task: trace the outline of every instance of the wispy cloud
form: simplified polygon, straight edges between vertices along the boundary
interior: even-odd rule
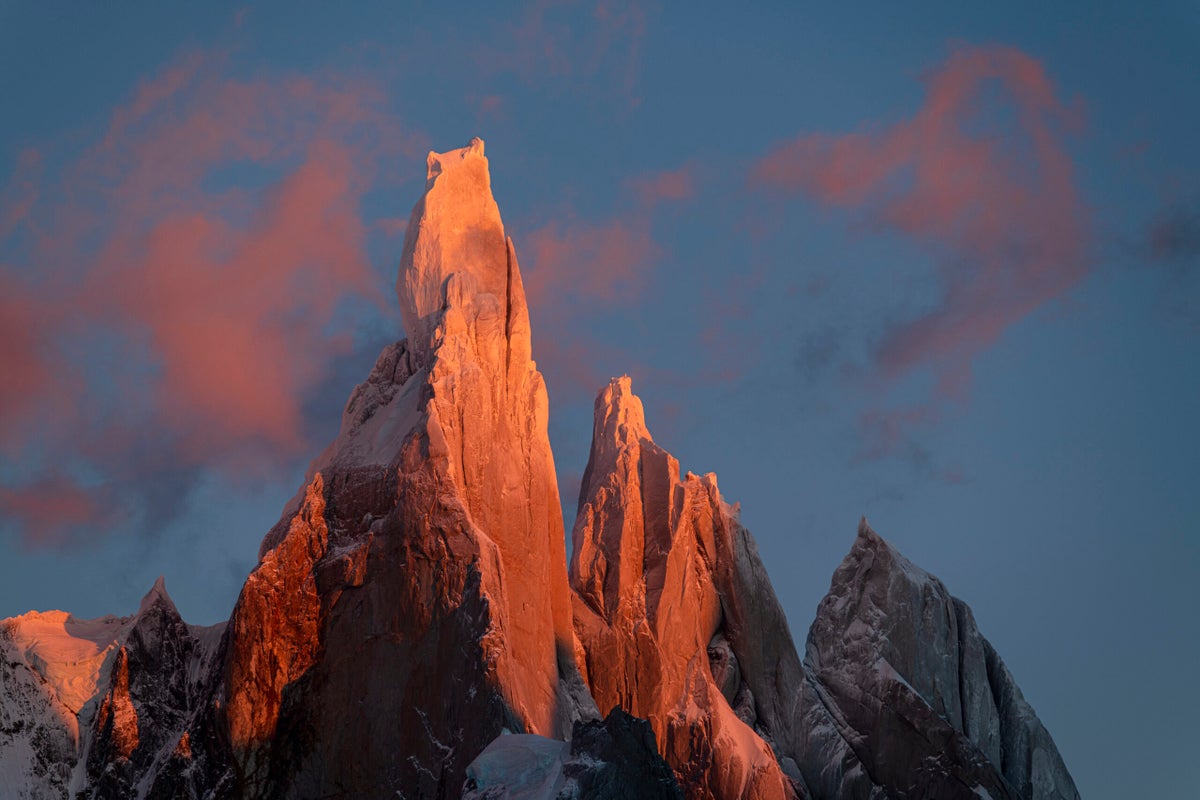
[[[1200,268],[1200,202],[1177,201],[1163,206],[1151,221],[1147,235],[1146,248],[1149,256],[1156,261],[1182,263],[1191,268]]]
[[[632,308],[644,301],[644,289],[664,255],[664,249],[653,234],[654,211],[659,207],[691,198],[695,189],[690,169],[682,168],[632,177],[623,183],[622,210],[608,217],[586,219],[569,212],[530,231],[516,242],[526,290],[539,335],[535,353],[559,393],[588,398],[608,376],[605,372],[626,356],[592,332],[588,320]],[[626,358],[624,369],[633,369]]]
[[[100,491],[86,488],[64,474],[54,473],[33,483],[17,487],[0,487],[0,511],[9,523],[18,526],[26,545],[36,547],[65,546],[89,529],[103,528],[110,524],[118,513],[112,498],[105,498]]]
[[[862,215],[867,231],[900,234],[924,248],[936,264],[940,298],[920,316],[890,324],[872,353],[873,374],[885,392],[905,376],[927,369],[936,383],[928,402],[935,406],[967,397],[972,363],[1012,326],[1078,284],[1089,272],[1089,237],[1087,213],[1075,183],[1066,137],[1082,125],[1079,107],[1062,102],[1040,62],[1019,50],[1005,47],[960,48],[926,78],[926,100],[911,118],[845,135],[805,134],[776,148],[755,166],[753,183],[761,189],[797,194]],[[876,439],[867,452],[883,455],[902,430],[938,417],[928,409],[916,408],[865,418],[865,430]]]
[[[8,229],[0,230],[0,329],[5,364],[21,378],[0,388],[0,443],[8,453],[24,450],[37,455],[36,463],[71,462],[110,481],[109,503],[128,493],[142,507],[153,504],[135,465],[147,439],[155,440],[160,462],[233,470],[283,462],[308,449],[305,400],[322,386],[334,359],[350,350],[356,324],[340,312],[349,301],[370,310],[386,302],[367,258],[369,238],[397,234],[393,221],[367,219],[360,202],[380,177],[383,161],[415,161],[425,142],[389,111],[385,91],[369,80],[333,71],[234,77],[225,52],[190,51],[140,84],[96,139],[55,175],[37,169],[36,159],[23,158],[0,212]],[[32,543],[56,543],[55,520],[40,501],[61,489],[67,528],[98,509],[61,479],[51,477],[5,491],[4,505]],[[55,275],[55,282],[31,280],[34,275]]]
[[[515,74],[527,84],[543,87],[578,87],[584,82],[593,82],[605,91],[614,92],[632,105],[638,102],[637,88],[641,64],[641,52],[649,15],[645,3],[634,0],[533,0],[526,4],[502,35],[494,35],[475,45],[472,52],[479,67],[490,72]]]

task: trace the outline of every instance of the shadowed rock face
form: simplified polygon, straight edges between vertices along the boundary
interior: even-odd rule
[[[968,606],[951,596],[939,580],[913,565],[868,527],[864,519],[853,548],[836,571],[828,594],[822,601],[808,638],[806,661],[835,720],[874,783],[900,795],[928,797],[965,797],[986,789],[991,797],[1021,797],[1039,800],[1079,798],[1078,792],[1049,734],[1024,699],[1007,669],[978,629]]]
[[[212,682],[211,670],[223,626],[189,627],[180,617],[160,578],[142,601],[136,615],[82,620],[62,612],[32,613],[5,620],[0,629],[0,796],[90,799],[137,797],[141,779],[160,770],[184,739],[193,714],[203,707]]]
[[[547,435],[548,403],[542,378],[530,357],[529,322],[518,265],[493,199],[481,140],[466,149],[430,155],[427,189],[411,216],[397,287],[409,339],[388,348],[348,403],[339,437],[311,467],[308,485],[264,541],[260,563],[247,581],[231,619],[223,711],[238,782],[248,796],[455,796],[469,762],[503,729],[568,738],[575,720],[596,714],[576,667],[557,482]]]
[[[89,798],[119,798],[133,796],[140,777],[150,771],[163,754],[177,745],[193,712],[200,706],[204,693],[204,680],[209,653],[182,620],[160,579],[146,596],[123,642],[116,650],[107,688],[96,707],[86,759]]]

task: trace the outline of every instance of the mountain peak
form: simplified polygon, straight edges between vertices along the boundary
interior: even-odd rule
[[[474,138],[468,146],[441,153],[430,152],[427,158],[427,180],[425,192],[413,209],[407,229],[396,288],[404,326],[414,352],[427,352],[442,312],[451,301],[473,301],[479,316],[497,315],[509,298],[510,252],[500,213],[491,190],[489,166],[482,139]]]
[[[643,440],[653,443],[653,439],[646,425],[643,402],[632,390],[632,381],[628,375],[611,378],[609,384],[600,391],[595,402],[594,429],[595,441],[610,444],[633,444]]]
[[[485,143],[480,137],[474,137],[466,147],[456,149],[441,153],[430,151],[427,157],[427,180],[426,191],[431,188],[436,178],[445,172],[456,168],[466,161],[474,159],[482,159],[486,170]]]
[[[138,615],[140,615],[150,608],[157,604],[162,603],[174,610],[175,606],[165,587],[165,581],[164,577],[160,575],[156,580],[151,588],[144,596],[139,604]]]

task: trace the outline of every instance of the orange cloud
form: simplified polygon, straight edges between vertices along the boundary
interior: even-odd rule
[[[558,398],[590,399],[600,383],[611,375],[636,368],[632,355],[614,348],[603,336],[594,335],[588,321],[642,303],[647,282],[664,252],[652,234],[653,210],[664,202],[688,199],[695,190],[689,168],[634,177],[622,183],[625,194],[634,200],[623,203],[624,209],[611,217],[586,221],[568,213],[565,219],[549,221],[516,241],[527,296],[539,335],[535,353]]]
[[[372,165],[387,153],[413,155],[420,143],[382,108],[384,94],[375,87],[339,75],[236,80],[223,76],[224,56],[191,53],[141,85],[129,104],[114,111],[106,137],[76,168],[77,175],[92,176],[113,200],[110,232],[99,256],[88,263],[78,308],[92,319],[119,328],[148,346],[160,372],[151,389],[156,420],[184,442],[191,458],[199,460],[250,439],[287,455],[304,447],[301,400],[347,343],[326,330],[340,301],[352,297],[379,298],[366,257],[367,227],[357,206],[369,183]],[[246,164],[279,176],[264,189],[249,188],[225,176]]]
[[[107,265],[93,273],[89,300],[96,314],[117,313],[110,323],[146,337],[162,369],[154,390],[161,421],[182,437],[196,460],[232,449],[244,439],[256,439],[289,453],[304,447],[300,403],[306,390],[319,380],[329,359],[344,349],[344,343],[323,336],[340,297],[370,296],[375,289],[365,252],[365,228],[357,213],[354,168],[345,147],[329,142],[315,142],[306,161],[276,186],[249,226],[242,229],[206,212],[172,215],[158,222],[144,237],[113,242]]]
[[[893,379],[920,367],[931,367],[938,377],[938,394],[958,397],[967,389],[971,361],[1012,325],[1078,283],[1088,273],[1086,215],[1062,138],[1078,124],[1078,113],[1060,102],[1040,62],[1016,49],[989,47],[959,50],[928,77],[926,102],[913,117],[874,133],[853,133],[842,136],[804,135],[776,149],[755,167],[757,185],[808,195],[831,205],[865,210],[873,224],[902,233],[925,245],[937,257],[943,297],[934,310],[891,328],[874,355],[884,378]]]

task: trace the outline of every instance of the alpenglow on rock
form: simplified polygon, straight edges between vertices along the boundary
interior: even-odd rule
[[[160,579],[133,616],[78,620],[63,612],[31,613],[0,623],[0,797],[139,800],[264,798],[651,797],[853,800],[928,798],[1075,800],[1079,796],[1053,742],[963,603],[864,525],[821,603],[801,660],[752,537],[719,493],[715,475],[681,474],[678,461],[653,441],[628,377],[611,381],[596,400],[592,447],[580,494],[569,581],[544,382],[531,357],[529,318],[516,257],[492,195],[483,142],[428,158],[426,190],[411,213],[396,288],[408,338],[388,346],[346,404],[338,437],[312,463],[303,484],[265,539],[227,625],[200,628],[184,624]]]
[[[576,720],[596,714],[577,669],[565,564],[565,548],[555,471],[547,434],[548,402],[542,377],[531,359],[529,320],[517,261],[492,197],[483,141],[476,139],[467,148],[429,156],[426,192],[411,214],[397,287],[409,339],[385,349],[368,380],[356,389],[347,406],[340,435],[310,469],[308,485],[264,542],[260,564],[251,575],[231,617],[224,713],[232,747],[234,772],[245,795],[457,797],[468,763],[503,729],[564,739]]]
[[[991,647],[978,632],[969,609],[934,578],[911,565],[863,523],[853,549],[838,570],[809,635],[806,661],[802,662],[752,538],[717,491],[715,476],[680,475],[678,462],[653,442],[628,378],[614,379],[596,400],[592,451],[582,485],[571,564],[576,626],[585,651],[586,677],[600,709],[618,706],[651,721],[663,753],[689,797],[938,798],[1018,797],[1039,800],[1079,797],[1051,739]]]
[[[629,377],[613,380],[597,397],[591,456],[584,476],[573,539],[571,581],[576,597],[575,623],[586,655],[586,675],[600,709],[620,707],[651,722],[661,750],[689,797],[738,798],[787,798],[794,792],[769,746],[755,731],[757,716],[753,692],[739,670],[739,650],[744,654],[739,608],[728,574],[740,527],[717,491],[715,476],[680,475],[678,462],[654,443],[645,425],[642,403],[632,392]]]

